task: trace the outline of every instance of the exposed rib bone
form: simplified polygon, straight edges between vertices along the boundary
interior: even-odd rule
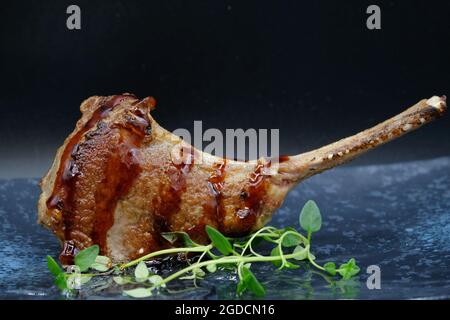
[[[446,96],[441,97],[435,96],[427,100],[428,99],[424,99],[403,112],[367,130],[312,151],[295,156],[290,157],[289,161],[281,163],[279,172],[285,175],[291,175],[291,179],[295,181],[300,181],[314,175],[352,160],[362,154],[372,149],[395,139],[424,125],[441,116],[446,111]]]

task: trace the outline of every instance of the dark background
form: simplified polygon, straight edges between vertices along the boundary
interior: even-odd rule
[[[153,95],[159,104],[153,115],[166,129],[191,128],[194,120],[203,120],[203,128],[280,128],[281,152],[287,154],[300,153],[362,130],[399,112],[420,100],[435,95],[450,94],[449,1],[176,1],[106,1],[15,1],[1,6],[0,31],[0,86],[0,177],[40,176],[48,169],[57,148],[72,130],[79,115],[79,102],[92,95],[104,95],[131,92],[140,97]],[[415,160],[450,155],[450,121],[448,116],[435,123],[354,161],[354,165]],[[71,4],[80,5],[82,15],[82,30],[73,31],[66,29],[66,7]],[[366,29],[366,7],[371,4],[379,4],[382,12],[382,29],[373,31]]]

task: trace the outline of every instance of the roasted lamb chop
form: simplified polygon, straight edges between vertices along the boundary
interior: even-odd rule
[[[155,105],[155,100],[150,97],[140,100],[131,94],[104,97],[100,96],[90,97],[81,104],[82,117],[77,123],[75,129],[58,150],[53,165],[41,183],[42,192],[38,205],[40,223],[51,229],[66,247],[65,252],[61,257],[63,261],[70,248],[82,249],[98,243],[102,254],[107,255],[117,262],[126,261],[167,246],[168,242],[161,238],[161,232],[174,231],[185,231],[198,243],[206,242],[205,225],[210,225],[229,236],[243,236],[263,226],[282,203],[287,193],[299,182],[313,175],[346,162],[369,150],[394,139],[423,125],[442,115],[446,108],[445,97],[434,97],[422,100],[402,113],[370,129],[318,149],[298,155],[279,158],[277,169],[272,168],[274,159],[263,158],[246,162],[229,160],[203,153],[187,144],[180,138],[160,127],[150,114]]]

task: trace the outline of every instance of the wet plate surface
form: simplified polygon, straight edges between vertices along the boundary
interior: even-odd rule
[[[300,269],[279,272],[270,264],[255,265],[251,268],[267,289],[267,299],[326,299],[345,298],[368,299],[441,299],[450,297],[450,157],[432,160],[390,165],[340,168],[306,180],[290,193],[283,206],[276,214],[271,224],[278,227],[289,226],[298,227],[297,217],[300,209],[306,200],[313,199],[319,204],[323,217],[322,230],[313,237],[313,251],[320,262],[331,260],[341,263],[354,256],[362,269],[359,277],[346,282],[334,280],[305,266]],[[39,191],[37,178],[16,180],[0,180],[0,298],[23,299],[64,299],[52,285],[52,278],[46,268],[45,255],[50,254],[56,256],[60,247],[51,233],[36,224],[36,203]],[[235,299],[236,276],[232,274],[218,272],[207,276],[195,290],[190,282],[178,282],[170,286],[171,291],[154,295],[151,299]],[[90,281],[74,298],[87,299],[127,299],[109,277]],[[368,290],[366,286],[366,268],[370,265],[378,265],[381,269],[381,290]]]

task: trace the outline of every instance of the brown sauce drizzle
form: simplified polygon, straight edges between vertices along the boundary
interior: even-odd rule
[[[186,177],[191,170],[191,169],[194,164],[195,153],[194,148],[190,147],[181,147],[180,150],[180,157],[174,162],[172,161],[172,169],[168,173],[171,184],[172,191],[179,192],[185,188],[186,181]]]
[[[224,186],[225,171],[227,160],[223,158],[223,161],[215,163],[213,166],[213,171],[208,178],[207,182],[207,186],[211,196],[210,200],[203,204],[203,213],[200,218],[195,224],[187,230],[185,230],[195,242],[204,243],[207,241],[208,237],[205,230],[205,225],[210,225],[220,230],[222,229],[225,213],[225,209],[223,203],[223,195],[222,191]]]
[[[260,210],[262,206],[267,187],[266,176],[264,173],[264,169],[271,166],[271,162],[269,161],[265,164],[258,161],[254,171],[250,174],[248,186],[241,192],[240,196],[242,200],[244,200],[245,205],[244,208],[240,209],[236,212],[236,216],[240,219],[242,234],[249,232],[252,228],[256,221],[257,216],[260,214]]]
[[[88,122],[73,136],[67,144],[60,160],[60,165],[57,173],[53,191],[51,196],[48,199],[46,203],[48,209],[54,209],[63,210],[64,202],[63,198],[68,196],[66,189],[71,189],[69,186],[74,179],[73,178],[79,174],[78,169],[72,158],[74,154],[78,151],[78,144],[84,134],[92,128],[109,114],[112,109],[128,96],[112,96],[114,97],[94,111],[92,116]]]
[[[127,193],[132,183],[141,170],[139,158],[139,148],[143,139],[151,130],[151,124],[145,113],[137,107],[129,111],[125,118],[125,123],[113,123],[108,126],[102,120],[108,116],[110,112],[124,100],[129,99],[137,100],[133,95],[126,94],[111,97],[95,110],[87,123],[71,138],[62,154],[52,194],[47,201],[48,210],[58,210],[62,215],[62,234],[66,241],[60,259],[65,259],[66,243],[71,240],[77,208],[74,197],[78,180],[81,176],[83,163],[79,160],[79,155],[83,153],[84,144],[95,143],[96,138],[105,137],[114,130],[119,130],[119,143],[108,146],[110,151],[103,167],[103,180],[95,186],[95,213],[93,227],[89,236],[93,243],[99,244],[102,253],[106,253],[106,235],[113,222],[113,213],[118,200]],[[96,131],[86,133],[96,125]],[[80,143],[84,135],[86,140]]]
[[[190,172],[194,163],[195,155],[195,148],[184,146],[179,149],[179,158],[171,162],[169,168],[165,171],[170,183],[169,189],[161,190],[161,202],[154,205],[155,209],[154,216],[155,228],[157,233],[171,231],[170,229],[171,217],[180,211],[181,197],[186,188],[186,177]]]
[[[213,172],[208,179],[208,188],[213,197],[204,207],[205,213],[209,218],[209,220],[217,223],[219,230],[222,228],[225,212],[224,207],[222,202],[223,198],[223,194],[222,192],[224,185],[225,171],[227,160],[223,158],[223,162],[218,162],[213,165]],[[202,229],[204,229],[204,225],[203,223]],[[201,231],[204,233],[204,230]]]
[[[285,155],[281,155],[280,157],[279,155],[278,162],[281,163],[288,161],[290,159],[289,156]]]
[[[120,127],[120,135],[119,144],[114,146],[110,156],[107,161],[103,180],[96,189],[95,199],[96,207],[95,219],[93,232],[91,237],[94,243],[99,244],[101,248],[106,249],[106,236],[108,231],[112,226],[114,222],[114,211],[117,203],[120,198],[127,194],[133,182],[141,171],[140,148],[142,142],[150,126],[148,120],[139,117],[138,115],[142,114],[138,108],[137,112],[133,113],[135,117],[127,115],[127,121],[125,125]]]

